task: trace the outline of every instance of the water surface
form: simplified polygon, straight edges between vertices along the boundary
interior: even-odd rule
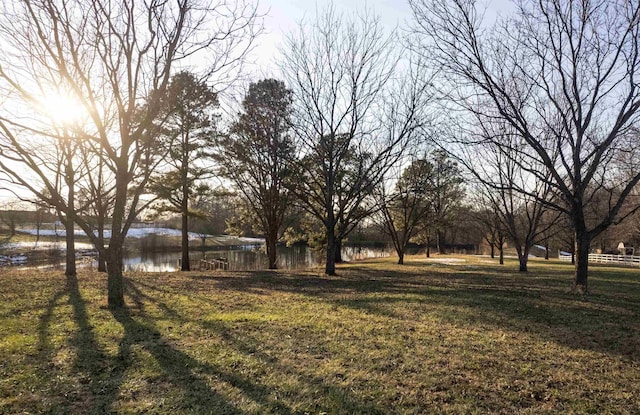
[[[224,258],[229,262],[229,270],[259,270],[268,268],[268,260],[262,246],[246,246],[238,248],[204,251],[191,251],[190,256],[191,268],[197,270],[201,259],[211,260]],[[141,271],[152,272],[175,271],[180,269],[179,263],[181,256],[181,252],[166,252],[162,253],[151,252],[125,257],[125,271]],[[278,257],[278,269],[305,269],[322,266],[324,262],[324,255],[305,246],[277,247]],[[351,261],[368,258],[390,256],[390,251],[385,247],[363,247],[345,246],[342,251],[343,259],[347,261]]]

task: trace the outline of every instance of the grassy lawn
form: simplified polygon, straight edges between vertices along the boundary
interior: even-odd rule
[[[519,276],[512,261],[503,268],[483,258],[445,264],[409,257],[405,266],[395,266],[392,259],[366,261],[340,266],[338,277],[326,278],[318,272],[204,272],[128,275],[127,310],[112,312],[106,306],[106,276],[82,270],[77,283],[66,284],[61,272],[0,270],[0,414],[46,413],[253,414],[413,414],[558,413],[631,414],[640,411],[640,270],[592,266],[590,277],[592,294],[585,298],[570,295],[571,265],[533,261],[529,274]]]

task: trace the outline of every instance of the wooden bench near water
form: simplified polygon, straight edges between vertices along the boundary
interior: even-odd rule
[[[227,258],[217,258],[215,259],[201,259],[199,262],[199,270],[229,270],[229,263]]]

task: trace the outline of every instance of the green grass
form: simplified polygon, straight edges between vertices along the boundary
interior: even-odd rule
[[[477,258],[447,266],[410,256],[405,266],[394,265],[392,259],[360,262],[339,267],[339,277],[324,277],[318,272],[204,272],[128,275],[126,310],[113,312],[106,307],[106,276],[82,271],[77,283],[67,283],[60,272],[0,270],[0,414],[46,413],[255,414],[452,414],[521,413],[632,414],[640,409],[640,270],[591,266],[591,295],[579,298],[570,293],[571,266],[534,260],[527,275],[516,274],[514,261],[502,267]]]

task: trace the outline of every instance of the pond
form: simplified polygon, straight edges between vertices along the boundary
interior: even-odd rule
[[[245,245],[247,246],[226,247],[222,246],[218,249],[205,251],[197,250],[192,251],[190,255],[192,269],[198,269],[201,259],[211,260],[223,258],[228,262],[228,270],[259,270],[268,268],[268,261],[262,245]],[[155,249],[130,250],[128,254],[125,253],[124,264],[125,271],[142,271],[151,272],[176,271],[180,268],[179,263],[182,253],[171,250],[163,251],[156,246]],[[0,266],[17,266],[21,268],[45,268],[64,269],[64,243],[60,242],[46,246],[47,249],[34,251],[24,254],[0,255]],[[324,255],[305,246],[296,246],[290,247],[278,246],[278,268],[283,269],[304,269],[322,266],[324,262]],[[343,260],[350,261],[375,257],[386,257],[391,255],[392,250],[383,246],[370,247],[348,246],[342,248]],[[77,243],[77,267],[97,267],[96,254],[91,245],[84,243]]]
[[[229,270],[259,270],[268,268],[268,261],[262,246],[245,246],[240,248],[236,247],[217,250],[201,251],[191,251],[190,258],[192,269],[197,269],[200,259],[211,259],[225,258],[229,264]],[[180,252],[149,252],[125,257],[125,271],[142,271],[151,272],[174,271],[179,270]],[[324,255],[305,246],[295,246],[289,247],[279,246],[278,251],[278,268],[283,269],[305,269],[324,265]],[[368,247],[344,246],[342,252],[344,261],[351,261],[368,258],[379,257],[386,257],[390,255],[390,250],[384,247]]]

